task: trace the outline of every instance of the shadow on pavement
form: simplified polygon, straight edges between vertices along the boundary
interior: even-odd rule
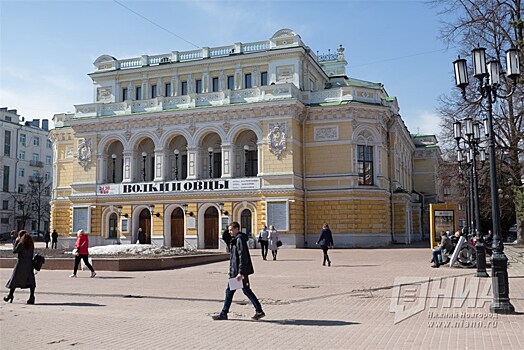
[[[96,279],[135,279],[135,277],[116,276],[99,276],[97,275]]]
[[[331,266],[332,268],[345,267],[372,267],[381,266],[379,265],[374,265],[370,264],[366,265],[365,264],[363,265],[335,265]]]
[[[237,319],[235,321],[261,322],[268,323],[272,323],[282,325],[306,326],[344,326],[361,324],[357,322],[351,322],[331,320],[321,320],[299,319],[295,319],[273,320],[257,320],[259,321],[251,320]]]
[[[64,303],[37,303],[34,305],[41,306],[64,306],[83,307],[100,307],[105,306],[107,305],[93,303],[77,302],[66,302]]]

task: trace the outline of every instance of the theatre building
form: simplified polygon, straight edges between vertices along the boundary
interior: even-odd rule
[[[412,183],[414,144],[400,116],[396,98],[389,96],[382,84],[349,78],[346,74],[347,63],[342,45],[333,53],[317,55],[290,29],[281,29],[268,40],[121,59],[102,54],[94,63],[92,103],[75,105],[75,113],[54,115],[55,128],[51,133],[55,153],[51,226],[64,235],[82,228],[90,233],[93,244],[135,243],[139,227],[146,233],[147,242],[167,246],[205,249],[223,247],[221,232],[228,222],[238,221],[246,234],[255,235],[264,224],[276,226],[285,247],[313,246],[325,221],[330,224],[337,247],[388,245],[393,241],[408,243],[420,237],[420,203],[414,199]]]

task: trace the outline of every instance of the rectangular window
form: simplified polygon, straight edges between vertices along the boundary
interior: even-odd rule
[[[2,188],[3,192],[9,192],[9,183],[10,171],[10,167],[8,166],[4,166],[3,169],[3,184]]]
[[[358,157],[357,161],[358,163],[358,173],[359,185],[373,185],[373,146],[368,146],[358,145],[358,151],[357,149]]]
[[[32,161],[34,162],[38,162],[39,160],[39,154],[35,153],[33,153],[32,156]]]
[[[50,178],[51,174],[50,176],[50,172],[46,172],[44,178],[45,181],[47,182]]]
[[[128,100],[128,89],[126,88],[122,88],[122,101],[124,101]]]
[[[19,210],[23,211],[24,209],[24,203],[23,201],[19,201],[18,204],[18,210]]]
[[[26,134],[20,134],[19,137],[19,143],[23,145],[24,146],[26,146]]]
[[[202,81],[201,79],[197,79],[195,82],[196,89],[196,93],[202,93]]]
[[[39,137],[35,137],[33,141],[33,145],[36,146],[40,146],[40,139]]]
[[[181,84],[181,95],[187,95],[187,87],[188,89],[187,81],[182,81]]]
[[[4,151],[4,156],[10,157],[11,136],[11,131],[9,130],[5,130]]]
[[[219,90],[219,78],[217,77],[213,77],[212,80],[212,91],[214,92],[218,92]]]
[[[228,76],[227,79],[227,89],[232,90],[234,90],[234,76]]]
[[[182,155],[181,170],[181,179],[183,180],[187,178],[187,164],[188,166],[187,157],[188,159],[187,155]]]
[[[221,152],[217,152],[213,153],[213,178],[220,178],[222,174],[221,171],[222,170],[221,167],[222,161]]]
[[[247,150],[249,151],[244,151],[245,153],[245,163],[246,161],[244,172],[245,172],[245,176],[257,176],[258,172],[258,163],[257,150]]]
[[[142,96],[142,93],[141,86],[137,86],[135,90],[135,100],[141,100]]]
[[[7,200],[3,200],[2,205],[2,210],[8,210],[9,206],[9,201]]]
[[[443,192],[444,192],[444,196],[449,196],[451,195],[450,190],[450,189],[446,187]]]
[[[38,179],[40,176],[40,172],[37,170],[33,170],[33,176],[32,174],[33,179]]]
[[[24,189],[25,189],[23,184],[19,184],[18,187],[18,193],[24,193]]]
[[[288,207],[287,202],[283,201],[278,202],[267,202],[266,206],[267,210],[267,223],[271,223],[279,231],[288,230]]]
[[[251,88],[252,86],[252,77],[251,73],[247,73],[246,75],[245,73],[245,77],[244,88]]]
[[[46,141],[46,148],[51,149],[52,149],[52,141],[48,139]]]
[[[157,96],[157,85],[155,84],[151,86],[151,98],[156,98]]]
[[[19,154],[19,160],[25,160],[25,151],[20,151]]]
[[[165,86],[165,96],[167,97],[172,96],[172,94],[171,83],[166,83]]]
[[[19,168],[18,176],[20,177],[24,177],[25,175],[25,169],[23,168]]]
[[[73,208],[73,232],[77,232],[79,229],[83,229],[86,232],[90,232],[89,222],[90,218],[89,211],[89,207],[75,207],[77,208]]]
[[[45,159],[46,164],[48,165],[52,164],[52,157],[48,155],[47,155]]]
[[[267,72],[261,72],[261,84],[259,85],[264,86],[268,85],[268,79],[267,81],[268,76]]]

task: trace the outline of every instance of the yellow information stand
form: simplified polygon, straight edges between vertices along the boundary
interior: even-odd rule
[[[430,247],[433,248],[439,244],[441,239],[441,231],[449,231],[452,235],[458,228],[458,206],[455,204],[439,203],[437,204],[430,204]]]

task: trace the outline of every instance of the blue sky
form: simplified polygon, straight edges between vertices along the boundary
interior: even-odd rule
[[[93,99],[92,83],[87,74],[94,71],[93,62],[99,55],[108,54],[118,59],[196,49],[196,47],[229,45],[238,42],[250,42],[269,39],[278,29],[287,28],[294,30],[313,51],[321,53],[334,52],[341,43],[344,47],[348,65],[346,73],[350,77],[384,84],[388,94],[398,98],[401,115],[411,133],[439,133],[438,118],[435,113],[438,96],[449,93],[454,87],[452,65],[457,53],[454,48],[447,49],[437,38],[440,24],[435,11],[421,0],[405,1],[221,1],[131,1],[127,0],[79,1],[75,0],[61,1],[10,1],[0,0],[0,106],[18,110],[19,114],[27,119],[51,119],[55,113],[74,111],[74,104],[92,103]],[[143,17],[123,7],[128,7]]]

